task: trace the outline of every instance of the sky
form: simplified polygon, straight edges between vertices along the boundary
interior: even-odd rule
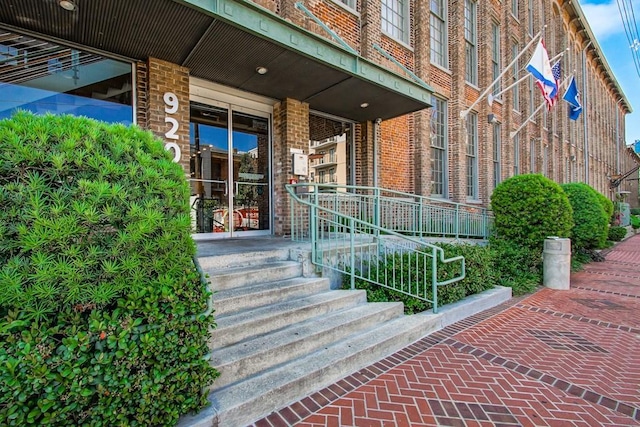
[[[640,77],[636,69],[631,48],[625,32],[623,22],[618,5],[618,0],[579,0],[580,5],[611,69],[631,106],[633,113],[627,115],[625,125],[626,130],[625,141],[628,145],[640,139]],[[640,18],[640,1],[636,0],[624,1],[627,5],[631,4],[636,17]],[[640,25],[637,18],[635,25]]]

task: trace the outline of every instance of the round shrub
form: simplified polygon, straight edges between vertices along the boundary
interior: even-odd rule
[[[608,240],[616,242],[621,241],[622,241],[626,235],[627,231],[625,227],[617,226],[613,226],[609,228],[608,233]]]
[[[498,237],[520,244],[532,249],[541,249],[545,238],[549,236],[569,237],[573,224],[572,215],[572,209],[567,197],[558,184],[539,174],[527,174],[512,177],[499,184],[491,196],[491,205],[494,215],[494,225]]]
[[[599,192],[596,191],[596,194],[600,202],[600,203],[605,211],[608,221],[611,221],[613,216],[614,210],[614,206],[612,201],[608,198]]]
[[[207,341],[213,322],[212,315],[201,314],[207,310],[208,292],[194,264],[195,246],[190,234],[189,190],[182,168],[173,162],[160,141],[139,128],[111,125],[72,116],[37,116],[23,112],[0,122],[0,304],[0,425],[84,425],[101,426],[124,425],[173,425],[180,415],[206,405],[205,389],[217,375],[204,358],[209,351]]]
[[[608,217],[598,196],[598,192],[588,185],[583,183],[568,183],[560,186],[566,193],[573,210],[573,217],[574,225],[571,231],[571,236],[572,244],[574,248],[594,249],[603,247],[607,239],[607,230],[610,217]]]

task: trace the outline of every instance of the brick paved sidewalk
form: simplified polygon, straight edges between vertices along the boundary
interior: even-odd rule
[[[640,425],[640,252],[640,234],[619,244],[608,253],[605,262],[589,264],[583,271],[571,274],[571,289],[567,291],[543,289],[525,298],[518,298],[452,325],[351,376],[256,423],[255,427],[296,425],[301,427],[334,426],[615,426]]]

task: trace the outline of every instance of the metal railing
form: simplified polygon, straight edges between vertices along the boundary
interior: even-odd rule
[[[292,239],[296,241],[311,241],[312,261],[315,265],[345,274],[349,277],[351,289],[355,289],[355,280],[361,280],[411,296],[432,304],[434,314],[438,309],[438,287],[454,283],[465,278],[465,259],[461,256],[446,258],[444,249],[407,234],[409,223],[404,223],[406,216],[394,216],[400,213],[411,212],[410,203],[393,204],[381,196],[382,189],[350,186],[311,184],[286,185],[287,192],[292,196],[291,214]],[[351,190],[351,192],[335,191],[339,188]],[[364,193],[373,191],[373,196]],[[326,188],[333,192],[325,193]]]
[[[441,237],[486,239],[490,236],[493,220],[489,210],[480,206],[460,203],[375,187],[352,186],[329,184],[302,183],[291,186],[301,195],[307,193],[314,196],[317,203],[326,208],[350,216],[354,216],[386,229],[414,237]],[[299,232],[306,231],[302,230],[292,230],[292,237],[297,238],[302,237]]]

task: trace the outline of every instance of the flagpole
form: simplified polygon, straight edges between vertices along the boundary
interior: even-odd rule
[[[534,43],[541,37],[543,32],[546,27],[546,24],[541,31],[534,36],[531,40],[503,71],[499,75],[480,95],[469,108],[460,112],[460,116],[463,120],[479,102],[490,92],[492,88],[506,73],[518,60],[523,54],[525,54],[529,47]]]
[[[494,99],[499,96],[521,83],[531,75],[527,74],[521,78],[516,82],[505,88],[501,91],[495,94],[489,94],[489,95],[488,102],[489,100],[489,105],[491,105],[493,100]],[[567,47],[566,51],[561,52],[550,60],[550,62],[554,62],[562,58],[565,53],[565,52],[569,50]]]
[[[540,110],[543,107],[548,103],[545,100],[520,126],[517,130],[510,132],[510,139],[513,139],[529,122]],[[565,85],[569,80],[569,79],[573,77],[574,73],[572,73],[564,79],[562,83],[560,84],[558,88],[558,92],[559,92],[561,87]]]

